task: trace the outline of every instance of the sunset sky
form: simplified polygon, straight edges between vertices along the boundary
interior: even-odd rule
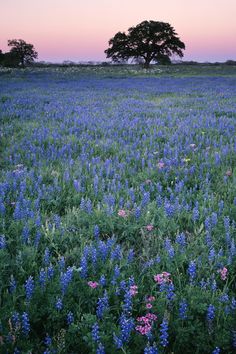
[[[80,61],[101,61],[105,60],[104,50],[108,47],[108,40],[119,31],[125,31],[130,27],[146,20],[153,20],[167,22],[173,26],[181,39],[186,45],[184,60],[211,61],[224,61],[228,59],[236,59],[236,0],[143,0],[39,0],[0,0],[0,48],[4,52],[8,50],[7,43],[8,39],[20,38],[34,45],[39,54],[39,60],[55,62],[61,62],[65,60]]]

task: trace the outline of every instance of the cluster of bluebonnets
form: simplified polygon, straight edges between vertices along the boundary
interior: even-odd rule
[[[233,353],[236,349],[236,225],[235,221],[236,213],[236,79],[232,77],[142,78],[97,78],[35,70],[35,72],[20,71],[2,76],[0,83],[0,136],[1,140],[0,155],[0,282],[1,288],[0,353],[146,353]]]

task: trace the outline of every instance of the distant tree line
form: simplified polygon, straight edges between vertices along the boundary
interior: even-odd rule
[[[38,56],[38,54],[35,49],[33,45],[25,42],[24,40],[20,39],[11,39],[13,40],[8,40],[8,45],[10,48],[9,52],[3,53],[0,49],[0,65],[7,67],[24,67],[33,63],[34,61]]]
[[[151,63],[155,63],[163,65],[172,63],[171,59],[173,55],[182,58],[185,45],[180,39],[172,26],[168,23],[153,21],[144,21],[133,27],[129,28],[127,33],[123,32],[116,33],[114,37],[109,40],[109,47],[105,51],[106,57],[111,58],[112,62],[104,62],[100,64],[95,64],[105,66],[113,64],[119,65],[133,63],[140,64],[149,69]],[[8,40],[9,52],[3,53],[0,49],[0,66],[9,67],[24,67],[33,64],[37,66],[48,66],[52,65],[68,67],[68,66],[83,65],[89,66],[94,65],[91,61],[85,64],[77,64],[70,61],[66,61],[62,64],[58,64],[39,62],[34,64],[34,60],[39,56],[33,45],[21,39]],[[173,63],[181,65],[236,65],[236,60],[228,60],[224,63],[199,63],[195,61],[179,61],[175,60]]]

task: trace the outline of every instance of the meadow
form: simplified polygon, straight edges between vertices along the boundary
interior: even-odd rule
[[[158,67],[152,70],[100,68],[42,68],[0,71],[0,334],[0,353],[67,353],[178,354],[235,353],[236,347],[236,69],[214,67],[206,69],[176,67],[172,70]]]

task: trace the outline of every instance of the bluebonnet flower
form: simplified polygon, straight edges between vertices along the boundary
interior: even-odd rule
[[[50,336],[47,334],[44,340],[44,344],[48,347],[52,344],[52,340]]]
[[[208,215],[208,218],[207,216],[204,223],[205,225],[205,227],[207,231],[211,231],[212,226],[211,223],[211,219]]]
[[[134,328],[134,322],[133,318],[129,317],[127,317],[124,313],[120,316],[119,323],[121,331],[121,338],[123,343],[125,343],[129,341],[131,333]]]
[[[86,278],[87,276],[88,269],[87,266],[87,260],[86,256],[82,256],[80,264],[81,272],[81,276],[82,278]]]
[[[129,288],[127,288],[124,295],[124,301],[122,307],[124,312],[128,313],[132,311],[132,305],[133,307],[132,300],[132,296]]]
[[[111,252],[111,260],[120,260],[121,258],[121,249],[120,245],[117,245]]]
[[[186,301],[187,300],[182,300],[179,305],[179,315],[180,319],[184,320],[187,319],[187,311],[188,305]]]
[[[163,319],[163,320],[160,326],[161,327],[160,330],[160,344],[164,347],[166,347],[168,344],[169,343],[168,340],[169,335],[168,334],[168,323],[166,319]]]
[[[195,261],[191,261],[188,268],[188,272],[190,279],[191,284],[196,276],[196,265]]]
[[[84,198],[82,196],[80,204],[80,209],[82,210],[86,210],[86,202]]]
[[[115,265],[113,277],[111,283],[113,285],[115,285],[118,278],[119,278],[120,274],[120,269],[118,265]]]
[[[50,264],[48,268],[47,274],[49,279],[52,279],[54,274],[54,269],[52,264]]]
[[[149,343],[149,345],[145,347],[144,352],[144,354],[158,354],[158,349],[155,345],[151,346]]]
[[[38,230],[37,229],[35,236],[34,244],[36,246],[34,247],[38,247],[41,237],[41,232]]]
[[[133,249],[130,249],[128,253],[127,259],[128,263],[131,263],[133,261],[134,257],[135,254]]]
[[[211,247],[212,244],[211,231],[209,230],[206,231],[206,236],[205,237],[206,243],[208,247]]]
[[[165,200],[164,205],[164,207],[165,213],[168,218],[172,218],[173,217],[175,213],[175,209],[173,205],[167,200]]]
[[[96,349],[96,354],[105,354],[105,349],[102,343],[99,343],[97,350]]]
[[[99,326],[97,322],[92,326],[92,337],[93,341],[99,343],[97,342],[101,342],[100,341]]]
[[[99,241],[98,246],[98,248],[100,256],[104,262],[106,259],[109,251],[109,247],[107,243],[103,241]]]
[[[34,281],[32,276],[31,276],[26,280],[25,284],[26,300],[29,301],[31,300],[33,294],[34,288]]]
[[[230,219],[227,215],[227,217],[224,217],[224,223],[225,231],[228,232],[230,231]]]
[[[60,311],[63,307],[62,299],[60,298],[58,298],[56,302],[56,305],[55,306],[58,311]]]
[[[211,216],[211,222],[212,226],[216,226],[218,221],[218,218],[217,213],[213,212]]]
[[[196,222],[199,218],[200,213],[199,212],[198,207],[194,207],[193,210],[192,216],[193,222]]]
[[[98,318],[101,319],[103,316],[105,311],[108,310],[109,306],[108,297],[106,290],[103,297],[98,299],[97,306],[97,308],[96,313]]]
[[[90,199],[88,199],[86,203],[86,210],[88,214],[92,214],[93,208],[92,207],[92,203]]]
[[[215,249],[213,248],[211,248],[209,252],[209,254],[208,258],[210,262],[213,262],[215,257]]]
[[[229,300],[229,295],[227,294],[221,294],[223,295],[219,296],[219,301],[223,303],[227,303]]]
[[[159,194],[156,198],[156,201],[157,207],[161,208],[162,206],[163,200],[162,202],[162,198]]]
[[[15,280],[13,275],[11,275],[10,280],[10,293],[13,293],[16,289],[17,283],[16,285],[16,280]]]
[[[217,347],[213,350],[212,354],[219,354],[221,350],[219,349],[221,348]]]
[[[105,286],[106,284],[106,279],[104,274],[102,274],[100,278],[99,283],[100,285]]]
[[[46,266],[49,265],[50,261],[50,252],[48,248],[46,248],[44,254],[44,263]]]
[[[66,271],[67,272],[61,273],[60,280],[62,294],[64,295],[70,282],[71,282],[73,274],[73,269],[72,267],[68,267]]]
[[[67,324],[70,325],[74,322],[74,316],[72,312],[70,310],[67,315]]]
[[[75,190],[79,193],[81,189],[80,182],[78,180],[74,180],[73,182]]]
[[[184,233],[181,233],[176,236],[176,240],[175,240],[176,242],[180,247],[182,251],[183,251],[183,250],[186,245],[186,238]]]
[[[218,204],[219,212],[221,214],[224,208],[224,201],[222,200],[220,200]]]
[[[121,349],[123,345],[123,342],[121,338],[114,333],[113,336],[114,343],[117,349]]]
[[[39,277],[39,281],[41,288],[44,288],[46,283],[47,277],[47,272],[43,269],[41,269],[40,272]]]
[[[15,331],[20,328],[20,316],[18,312],[14,312],[11,319],[12,319],[12,322],[13,328]]]
[[[174,249],[169,238],[166,238],[165,241],[165,248],[168,253],[169,257],[169,258],[173,258],[175,254]]]
[[[98,193],[98,188],[99,178],[96,174],[93,181],[93,185],[94,193],[96,196]]]
[[[61,256],[58,261],[58,263],[60,271],[63,271],[65,268],[65,260],[64,256]]]
[[[4,235],[0,235],[0,249],[4,249],[6,246],[6,240]]]
[[[97,251],[96,247],[91,247],[90,255],[93,267],[95,268],[96,267],[97,259]]]
[[[236,254],[236,248],[234,239],[232,239],[230,247],[230,254],[233,258]]]
[[[217,287],[217,284],[215,280],[213,278],[211,286],[212,291],[216,291]]]
[[[30,233],[29,229],[27,225],[25,225],[22,231],[22,239],[24,243],[28,243],[29,241],[29,237]]]
[[[100,230],[98,225],[95,225],[94,228],[94,237],[97,241],[99,238],[100,234]]]
[[[232,310],[236,310],[236,301],[235,297],[232,297],[231,302],[231,308]]]
[[[142,209],[143,208],[147,206],[147,205],[150,201],[150,192],[145,192],[144,191],[142,200],[141,205]]]
[[[30,324],[28,314],[25,312],[23,312],[22,317],[22,331],[25,336],[29,336],[28,335],[30,331]]]
[[[4,216],[5,214],[6,209],[5,208],[4,202],[0,199],[0,215]]]
[[[233,330],[232,333],[232,344],[233,348],[236,348],[236,330]]]
[[[208,322],[211,323],[213,320],[215,316],[215,306],[211,304],[210,304],[207,309],[207,315],[206,317]]]
[[[140,207],[136,207],[135,212],[135,218],[138,219],[141,217],[141,208]]]
[[[165,284],[166,286],[166,297],[168,301],[173,301],[173,300],[175,296],[174,289],[174,284],[172,283],[168,283],[170,284]]]

